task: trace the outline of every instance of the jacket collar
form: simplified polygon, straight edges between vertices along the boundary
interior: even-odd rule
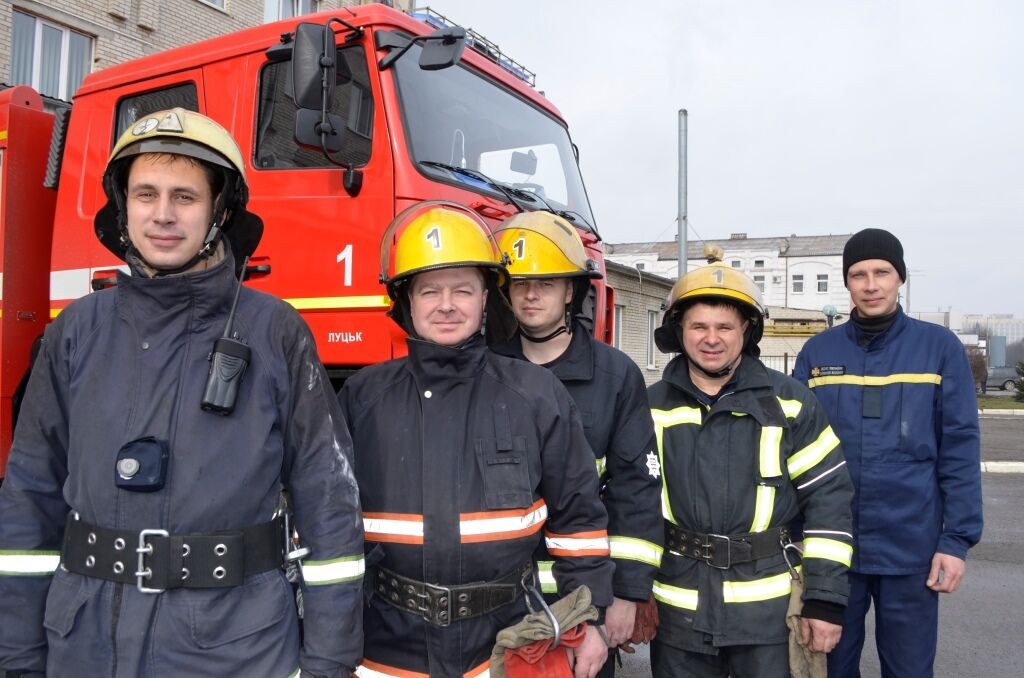
[[[864,349],[866,351],[882,349],[890,342],[900,336],[907,326],[909,321],[901,306],[898,303],[895,317],[889,328],[872,339]],[[843,326],[848,337],[854,345],[858,345],[859,330],[856,325],[852,320],[848,320]]]
[[[563,354],[554,360],[549,368],[560,381],[588,381],[593,378],[594,370],[594,354],[593,339],[581,323],[576,322],[571,337],[570,343]],[[491,348],[498,354],[523,360],[527,360],[522,348],[522,339],[518,332],[511,339]]]
[[[482,368],[487,352],[487,346],[482,337],[476,335],[459,347],[448,347],[424,340],[411,338],[407,338],[408,358],[407,364],[416,381],[425,385],[439,380],[472,378]]]
[[[226,247],[223,259],[209,268],[173,276],[151,278],[133,267],[133,276],[118,270],[117,279],[118,302],[124,310],[131,308],[133,314],[150,319],[165,318],[189,308],[193,318],[201,321],[224,317],[229,310],[238,284],[235,274],[234,260],[230,248]]]
[[[756,399],[764,394],[757,391],[771,388],[771,382],[767,369],[759,359],[745,353],[730,382],[723,387],[722,398],[728,393],[733,404],[737,398],[744,402],[748,396]],[[700,389],[693,384],[689,371],[689,364],[685,355],[678,355],[665,368],[663,379],[672,386],[684,392],[694,400],[703,401]]]

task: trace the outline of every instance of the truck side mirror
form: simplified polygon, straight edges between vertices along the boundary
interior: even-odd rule
[[[321,111],[325,99],[329,104],[333,99],[333,90],[336,79],[336,51],[333,44],[333,32],[323,25],[310,23],[299,23],[296,28],[292,54],[292,76],[293,98],[298,108]],[[326,50],[328,34],[331,40],[330,50]]]
[[[440,70],[458,63],[464,50],[466,33],[462,27],[453,26],[440,29],[429,35],[425,41],[418,64],[422,70]]]
[[[440,70],[451,66],[458,62],[465,48],[466,34],[465,29],[455,26],[439,29],[428,35],[420,36],[410,39],[396,31],[378,31],[375,36],[377,49],[392,49],[389,53],[380,59],[377,66],[381,70],[387,70],[415,44],[423,44],[419,65],[422,70]]]

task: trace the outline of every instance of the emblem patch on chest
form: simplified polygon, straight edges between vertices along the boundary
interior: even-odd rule
[[[841,376],[846,374],[846,366],[817,366],[811,368],[810,375],[813,379],[815,377],[832,376]]]
[[[646,464],[649,474],[654,478],[659,478],[661,469],[658,456],[652,451],[647,454]]]

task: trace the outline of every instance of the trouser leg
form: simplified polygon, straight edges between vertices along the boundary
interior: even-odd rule
[[[651,657],[652,673],[655,678],[728,678],[728,669],[722,655],[711,655],[687,651],[667,644],[655,638],[651,645]]]
[[[865,618],[870,608],[873,587],[875,576],[849,572],[850,593],[847,606],[844,612],[842,634],[839,642],[827,657],[828,674],[830,678],[860,678],[860,662],[865,636]]]
[[[932,678],[937,641],[938,603],[939,594],[926,587],[927,573],[910,575],[878,577],[880,583],[875,598],[876,637],[883,678]]]
[[[733,678],[786,678],[790,675],[788,642],[782,644],[738,646],[723,649],[728,661],[729,675]]]

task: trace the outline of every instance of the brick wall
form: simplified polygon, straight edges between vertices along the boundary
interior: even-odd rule
[[[223,0],[223,9],[203,0],[14,0],[0,3],[0,82],[10,84],[12,8],[17,10],[66,27],[93,37],[93,71],[146,55],[258,25],[264,20],[264,0]],[[319,9],[324,10],[359,4],[359,0],[321,0]]]
[[[640,368],[648,385],[652,384],[661,378],[661,373],[671,357],[654,349],[654,367],[648,367],[649,323],[649,312],[655,312],[655,326],[660,325],[663,312],[661,307],[671,288],[673,281],[611,262],[606,262],[608,283],[615,289],[615,302],[620,313],[621,331],[621,349],[634,360]]]

